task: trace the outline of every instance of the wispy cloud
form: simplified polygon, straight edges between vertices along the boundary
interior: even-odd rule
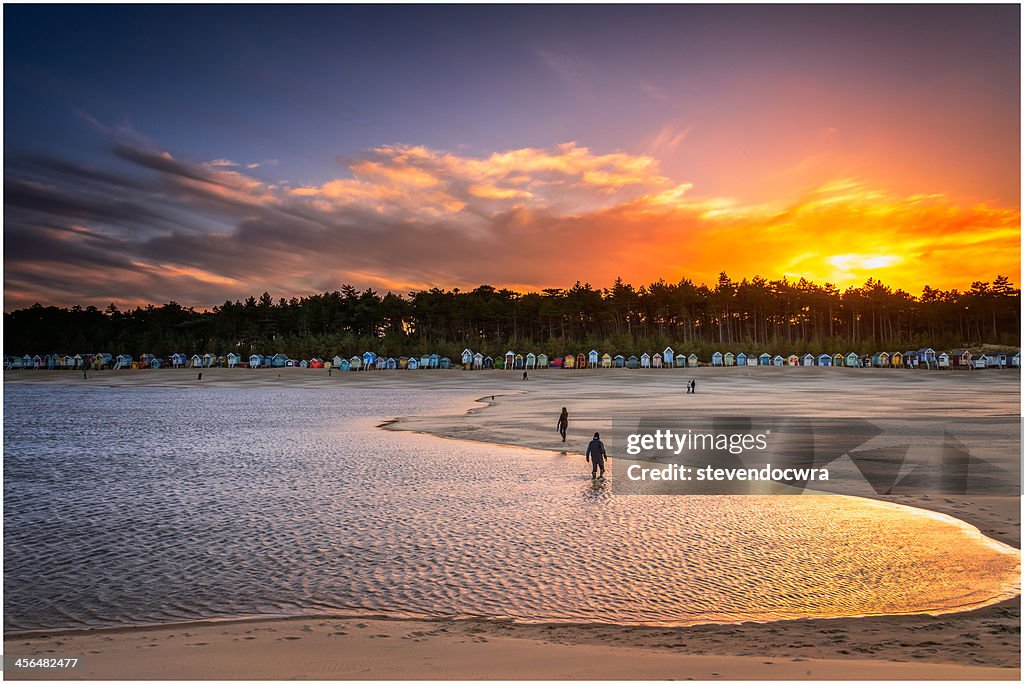
[[[284,297],[352,283],[402,291],[413,287],[474,285],[482,282],[523,287],[561,285],[580,277],[605,286],[619,274],[636,282],[685,276],[709,281],[723,268],[736,275],[800,275],[844,286],[875,276],[904,287],[967,285],[974,279],[1019,270],[1019,209],[957,203],[939,194],[895,195],[862,179],[842,178],[810,189],[801,197],[785,204],[751,205],[736,198],[701,195],[693,184],[667,178],[654,154],[600,153],[572,142],[545,148],[519,148],[477,157],[418,146],[381,146],[347,161],[347,175],[296,188],[255,178],[239,165],[180,159],[164,149],[120,142],[111,147],[112,159],[128,162],[133,171],[122,175],[52,160],[12,155],[5,181],[5,291],[8,308],[42,302],[94,304],[176,301],[203,306],[268,290]],[[654,136],[662,152],[682,143],[687,129],[677,123]]]

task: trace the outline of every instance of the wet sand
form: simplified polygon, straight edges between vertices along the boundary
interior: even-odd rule
[[[87,658],[84,669],[49,678],[332,678],[389,679],[411,678],[764,679],[1018,679],[1020,675],[1020,598],[971,612],[938,616],[916,615],[661,628],[590,625],[517,625],[486,621],[421,621],[305,618],[42,635],[5,639],[6,654],[82,655]],[[736,414],[885,418],[899,412],[930,417],[1019,416],[1020,376],[1016,371],[945,372],[878,369],[732,368],[726,369],[535,371],[525,383],[518,372],[406,371],[328,374],[322,369],[204,369],[202,382],[192,370],[90,372],[86,381],[80,372],[6,371],[5,382],[50,382],[104,386],[313,387],[375,387],[459,390],[484,398],[464,416],[392,416],[387,428],[555,451],[578,459],[592,431],[610,429],[610,416],[683,409],[695,415]],[[954,495],[922,489],[908,495],[858,494],[933,510],[965,520],[991,537],[1020,548],[1020,498],[1001,491]],[[1007,454],[996,463],[1019,485],[1020,453]],[[561,406],[570,410],[569,440],[563,445],[554,427]],[[698,395],[685,396],[685,381],[696,377]]]

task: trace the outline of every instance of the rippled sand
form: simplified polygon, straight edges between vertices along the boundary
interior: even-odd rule
[[[140,388],[113,392],[102,388],[7,386],[5,394],[5,630],[144,624],[217,616],[294,613],[365,613],[427,617],[485,617],[524,621],[670,625],[961,610],[1002,600],[1019,592],[1020,552],[948,517],[861,498],[817,495],[778,497],[615,497],[607,484],[592,484],[578,457],[378,430],[366,417],[463,411],[469,396],[456,392]]]

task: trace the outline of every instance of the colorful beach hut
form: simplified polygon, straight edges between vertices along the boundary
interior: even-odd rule
[[[416,357],[410,357],[408,361],[407,368],[409,370],[415,370],[420,368],[420,360]]]
[[[504,359],[504,370],[510,370],[514,368],[515,358],[515,353],[510,350],[506,352]]]
[[[531,369],[535,369],[537,361],[536,356],[533,352],[530,352],[526,355],[525,366],[527,370]]]
[[[404,370],[407,369],[409,361],[409,357],[404,356],[400,356],[398,360],[398,369]]]
[[[483,363],[484,357],[482,353],[478,352],[473,355],[473,369],[478,370],[483,369]]]
[[[992,365],[990,359],[987,354],[983,353],[973,358],[973,365],[975,369],[983,369]]]
[[[461,361],[463,368],[467,370],[471,369],[473,361],[473,352],[467,348],[462,351],[461,357]]]
[[[363,359],[359,356],[355,355],[350,357],[349,361],[350,371],[358,371],[362,369],[363,365]]]
[[[576,355],[576,369],[586,369],[588,364],[587,363],[587,357],[584,353],[580,353]]]
[[[694,368],[699,367],[699,359],[695,353],[691,353],[687,358],[687,367]]]
[[[233,368],[241,362],[241,356],[236,353],[232,352],[227,355],[226,359],[227,361],[227,368]]]
[[[889,367],[889,354],[885,352],[876,352],[872,357],[872,367]]]
[[[606,353],[601,356],[601,368],[611,368],[613,365],[613,360],[611,354]]]
[[[366,370],[370,370],[376,368],[377,358],[377,353],[370,351],[366,351],[362,356],[362,367]]]
[[[627,360],[626,364],[628,368],[633,369],[637,369],[639,366],[639,359],[635,355],[631,355]]]
[[[431,369],[438,369],[440,366],[440,357],[436,353],[432,353],[429,357],[428,362],[428,367]]]
[[[571,354],[569,354],[564,357],[562,367],[569,369],[575,368],[575,357]]]
[[[808,353],[802,357],[801,365],[806,367],[807,366],[813,366],[816,358],[812,354]]]
[[[651,358],[651,368],[661,368],[663,364],[663,359],[661,353],[655,353]]]
[[[773,366],[780,367],[784,365],[785,359],[780,355],[775,355],[772,360]]]
[[[828,353],[823,353],[817,357],[817,366],[832,367],[832,358]]]
[[[332,364],[334,368],[340,368],[342,365],[342,361],[348,361],[339,355],[335,355],[332,360]]]
[[[856,367],[860,366],[858,354],[851,352],[846,355],[844,365],[848,367]]]
[[[615,368],[623,368],[626,364],[626,360],[624,356],[620,355],[616,355],[613,360],[613,364]]]
[[[441,357],[439,363],[439,369],[451,369],[451,359],[447,357]]]
[[[1017,352],[1011,359],[1010,363],[1011,367],[1017,368],[1021,368],[1021,363],[1020,352]]]
[[[758,365],[763,366],[770,366],[772,363],[772,357],[767,353],[762,353],[758,358]]]
[[[341,358],[339,361],[335,363],[335,367],[342,371],[348,372],[351,368],[351,365],[348,359]],[[340,358],[339,356],[335,358]]]
[[[712,356],[712,366],[724,366],[723,356],[722,352],[715,352]]]
[[[548,367],[549,363],[549,358],[547,354],[542,353],[537,356],[537,367],[542,369]]]
[[[249,368],[257,368],[263,365],[263,357],[259,354],[251,354],[249,358]],[[334,364],[337,365],[337,360]]]
[[[493,357],[488,356],[483,359],[483,369],[492,369],[496,366]]]
[[[190,364],[192,368],[198,368],[203,366],[203,357],[198,354],[194,354],[191,358],[191,362]]]
[[[845,362],[845,358],[842,354],[838,353],[833,356],[832,365],[836,367],[842,367]]]
[[[646,352],[641,355],[640,360],[640,367],[647,368],[651,368],[651,356]]]
[[[600,356],[598,350],[591,350],[588,354],[588,366],[591,368],[595,368],[599,367],[600,363]]]
[[[735,366],[736,362],[735,361],[735,355],[731,352],[726,352],[724,356],[724,365],[728,367]]]
[[[890,365],[894,368],[903,368],[903,354],[899,352],[893,352],[890,356]]]
[[[664,367],[670,368],[674,366],[675,355],[674,350],[670,347],[666,347],[662,352],[662,358]]]
[[[929,367],[936,365],[937,357],[935,350],[929,347],[930,348],[923,348],[918,350],[918,354],[919,364]]]
[[[743,352],[741,352],[735,357],[737,366],[747,366],[747,355]]]
[[[680,353],[674,356],[674,367],[679,368],[685,368],[687,364],[686,357],[685,355]]]

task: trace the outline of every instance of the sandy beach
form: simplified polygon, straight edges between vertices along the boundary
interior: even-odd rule
[[[81,655],[83,668],[59,676],[8,671],[9,678],[165,678],[452,679],[565,678],[606,679],[1018,679],[1020,675],[1020,598],[974,611],[941,615],[908,615],[664,628],[599,625],[537,625],[484,621],[438,621],[305,617],[28,635],[5,638],[6,655]],[[535,371],[525,383],[519,373],[446,371],[343,373],[291,368],[278,370],[204,369],[202,382],[192,370],[93,372],[5,372],[5,382],[53,383],[117,387],[152,386],[370,388],[463,390],[480,401],[465,415],[385,416],[385,429],[418,431],[443,437],[548,450],[580,460],[589,434],[610,428],[610,416],[635,415],[682,409],[695,416],[728,414],[887,418],[899,412],[928,417],[1019,417],[1020,375],[1013,371],[952,372],[813,368],[750,368],[671,370]],[[955,496],[919,488],[907,494],[879,494],[866,490],[856,494],[935,511],[966,521],[992,538],[1020,548],[1020,500],[1003,489]],[[995,463],[1011,487],[1020,483],[1020,453],[1006,453]],[[569,440],[563,445],[554,427],[561,406],[570,410]],[[696,377],[698,394],[686,397],[683,384]]]

